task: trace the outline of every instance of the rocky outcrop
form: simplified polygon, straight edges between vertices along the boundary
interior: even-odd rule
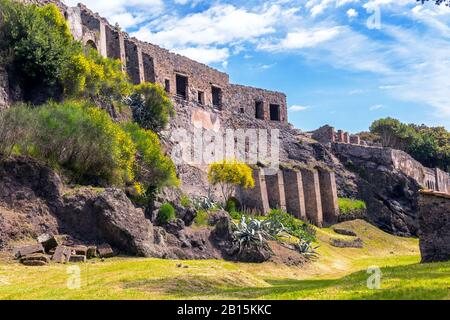
[[[402,236],[416,236],[418,232],[418,192],[421,186],[413,179],[394,167],[390,153],[386,149],[380,148],[365,147],[342,144],[334,144],[332,150],[338,157],[347,170],[351,171],[356,175],[357,197],[365,201],[367,208],[366,218],[371,222],[387,232]]]
[[[10,98],[9,97],[9,84],[8,75],[7,73],[1,65],[0,68],[0,111],[8,107]]]
[[[422,262],[450,261],[450,195],[433,192],[421,192],[419,201],[420,213],[420,230],[419,234],[420,240],[420,249],[422,258]]]

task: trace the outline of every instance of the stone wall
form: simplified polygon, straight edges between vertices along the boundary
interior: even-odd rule
[[[239,190],[238,195],[239,200],[244,204],[246,209],[250,209],[265,214],[271,209],[280,209],[285,210],[300,219],[311,222],[317,226],[321,227],[325,225],[330,225],[337,222],[339,213],[336,182],[334,173],[330,171],[303,168],[299,169],[288,169],[286,168],[273,174],[264,174],[264,169],[255,169],[253,174],[255,181],[255,189],[243,189]]]
[[[354,145],[343,143],[334,143],[333,148],[335,153],[358,159],[361,161],[370,161],[384,166],[391,170],[398,170],[412,178],[423,188],[448,193],[450,190],[450,176],[445,172],[437,168],[433,169],[424,167],[421,163],[412,158],[409,154],[400,150],[390,149],[392,148],[373,147],[358,145]]]
[[[420,249],[422,258],[422,262],[450,261],[450,197],[448,194],[432,192],[421,192],[419,199],[420,214],[419,219],[419,223],[420,229],[419,233],[420,241]]]

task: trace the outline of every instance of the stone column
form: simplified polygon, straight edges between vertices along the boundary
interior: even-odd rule
[[[268,198],[266,182],[265,177],[261,169],[253,169],[253,176],[255,183],[255,187],[251,189],[246,189],[240,188],[238,194],[239,201],[240,201],[242,206],[245,208],[257,210],[258,214],[267,214],[270,210]]]
[[[337,223],[338,219],[339,211],[337,191],[336,181],[334,172],[323,170],[319,170],[320,191],[322,204],[323,216],[325,223],[329,225]]]
[[[138,61],[139,75],[140,83],[144,83],[145,81],[144,63],[143,59],[142,50],[141,46],[139,44],[137,47]]]
[[[286,205],[285,188],[283,176],[283,172],[279,170],[276,174],[268,175],[265,176],[266,180],[267,191],[269,204],[270,208],[275,209],[279,209],[286,210]]]
[[[322,204],[320,190],[319,174],[317,170],[313,169],[303,169],[301,170],[305,199],[305,203],[306,213],[307,219],[320,228],[323,224],[323,217]]]
[[[338,130],[337,135],[337,142],[342,143],[344,143],[344,132],[342,130]]]
[[[305,200],[303,188],[302,174],[298,171],[284,169],[283,174],[285,191],[286,203],[286,209],[288,213],[292,214],[296,217],[305,221],[307,220],[306,213],[305,204]]]
[[[344,143],[349,144],[350,144],[350,136],[348,132],[345,132],[344,135]]]
[[[100,22],[99,46],[98,50],[101,55],[106,58],[107,58],[107,50],[106,31],[106,27],[105,22],[101,21]]]

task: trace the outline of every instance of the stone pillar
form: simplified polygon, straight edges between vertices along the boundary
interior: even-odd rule
[[[349,144],[350,144],[350,136],[348,132],[345,132],[344,135],[344,143]]]
[[[338,130],[337,135],[337,142],[342,143],[344,143],[344,132],[342,130]]]
[[[323,226],[323,217],[322,204],[320,190],[319,174],[317,170],[311,169],[303,169],[301,170],[305,200],[305,206],[307,219],[312,223],[319,227]]]
[[[350,139],[351,144],[360,145],[361,143],[360,137],[357,135],[352,135],[351,134]]]
[[[246,189],[240,188],[238,194],[239,201],[240,201],[242,206],[245,208],[257,210],[258,214],[267,214],[270,210],[268,198],[266,182],[265,177],[263,173],[260,169],[253,169],[253,176],[255,183],[255,187],[252,189]]]
[[[83,39],[83,31],[82,27],[81,10],[79,7],[68,7],[67,10],[67,22],[69,26],[70,31],[75,40],[80,41],[84,40]]]
[[[279,170],[276,174],[268,175],[265,176],[266,180],[266,184],[269,204],[270,208],[275,209],[279,209],[286,210],[286,206],[285,187],[284,183],[283,172]]]
[[[144,63],[143,58],[142,50],[141,46],[138,45],[137,50],[138,48],[137,54],[138,52],[138,61],[139,75],[140,83],[144,83],[145,81]]]
[[[306,213],[305,204],[305,200],[303,188],[302,174],[298,171],[284,169],[283,172],[284,183],[286,202],[286,209],[288,213],[292,214],[296,217],[305,221],[307,220]]]
[[[106,58],[107,57],[107,50],[106,31],[106,26],[105,22],[101,21],[100,22],[99,43],[99,47],[98,50],[101,55]]]
[[[328,225],[335,224],[338,220],[339,211],[337,191],[336,181],[334,172],[323,170],[319,170],[320,191],[324,222]]]

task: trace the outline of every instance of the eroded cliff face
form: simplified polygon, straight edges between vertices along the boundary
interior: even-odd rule
[[[368,220],[382,229],[388,232],[403,236],[417,236],[418,230],[418,192],[421,187],[416,180],[395,167],[392,157],[391,149],[372,147],[364,147],[345,144],[334,144],[332,148],[333,151],[347,169],[356,175],[357,194],[359,198],[365,201],[367,205],[367,216]]]

